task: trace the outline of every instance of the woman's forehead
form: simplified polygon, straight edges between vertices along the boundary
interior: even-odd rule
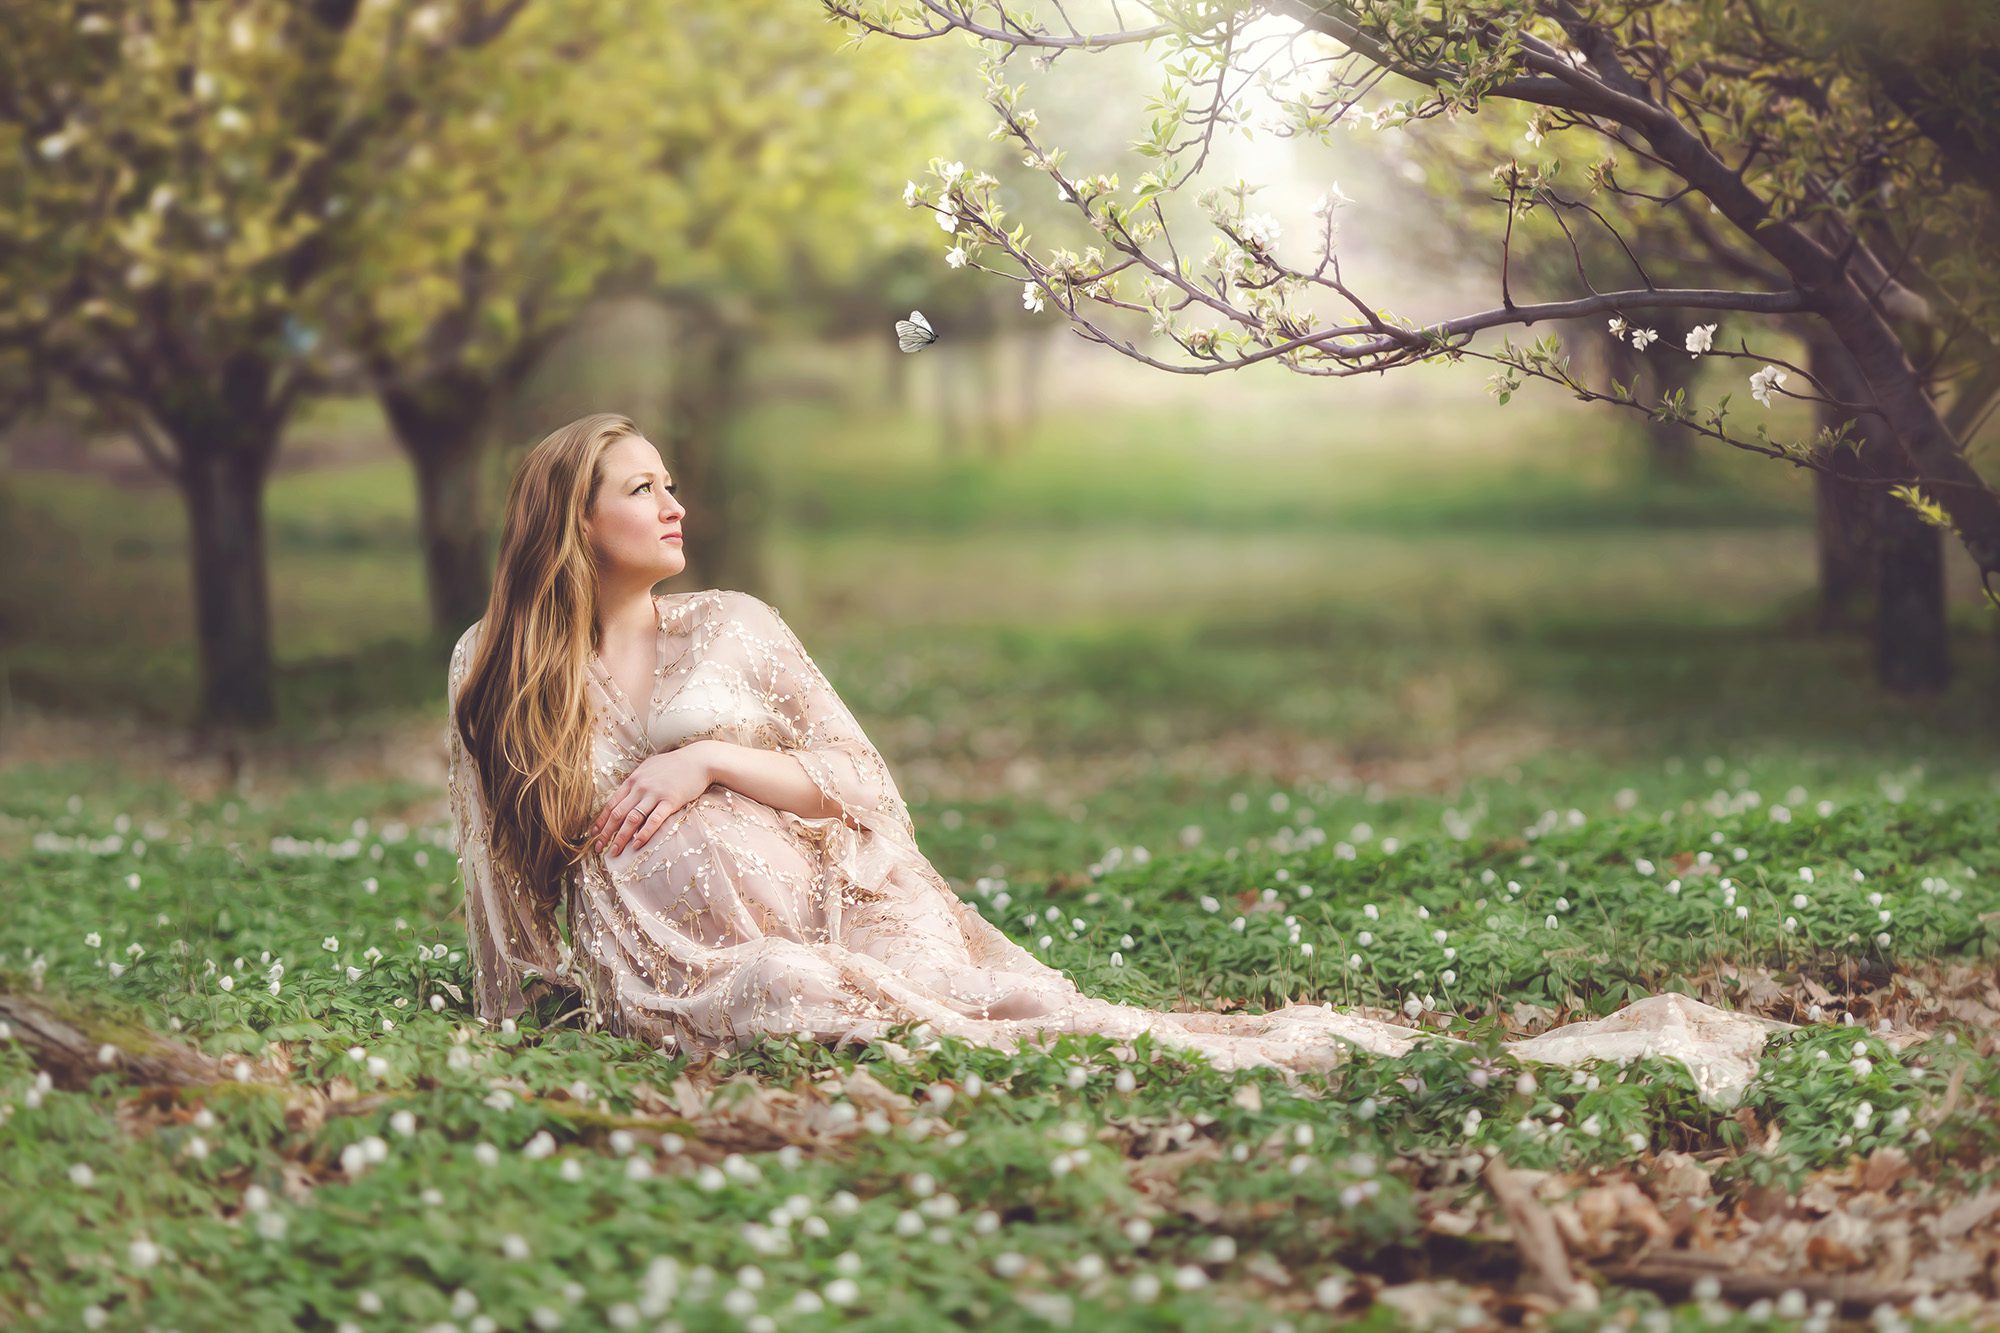
[[[621,479],[628,472],[638,470],[665,470],[665,464],[656,446],[639,434],[622,437],[608,448],[605,457],[608,471],[615,471]]]

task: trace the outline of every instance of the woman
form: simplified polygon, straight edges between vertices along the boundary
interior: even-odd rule
[[[1306,1004],[1261,1015],[1155,1011],[1089,998],[963,903],[918,849],[907,809],[885,763],[778,612],[754,596],[722,589],[655,595],[654,585],[684,570],[682,505],[661,454],[624,416],[591,415],[549,434],[512,478],[489,612],[460,639],[450,661],[449,795],[457,827],[479,1016],[489,1022],[512,1016],[561,978],[580,991],[590,1023],[670,1050],[733,1051],[769,1031],[861,1044],[907,1022],[995,1046],[1076,1030],[1128,1039],[1149,1031],[1161,1043],[1206,1054],[1217,1067],[1328,1068],[1350,1044],[1389,1054],[1405,1051],[1420,1031]],[[1727,1099],[1748,1079],[1771,1022],[1724,1013],[1680,996],[1661,996],[1515,1045],[1524,1057],[1568,1061],[1659,1052],[1687,1060],[1708,1092]]]

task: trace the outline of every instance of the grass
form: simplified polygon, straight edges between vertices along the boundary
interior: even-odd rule
[[[969,886],[972,902],[1095,994],[1165,1007],[1267,1006],[1291,997],[1394,1008],[1409,994],[1431,995],[1429,1023],[1473,1044],[1355,1061],[1289,1087],[1266,1071],[1226,1075],[1142,1042],[1124,1059],[1103,1038],[1065,1038],[1044,1054],[901,1042],[839,1052],[774,1038],[708,1069],[538,1015],[510,1031],[481,1031],[460,1000],[469,983],[441,825],[399,823],[402,788],[319,791],[285,803],[194,802],[113,782],[73,795],[46,774],[0,787],[0,810],[33,840],[8,869],[37,886],[0,925],[11,985],[258,1064],[259,1081],[139,1095],[115,1073],[38,1094],[22,1048],[0,1043],[0,1154],[17,1260],[0,1277],[0,1309],[31,1326],[74,1326],[94,1306],[122,1325],[478,1325],[617,1325],[634,1313],[699,1328],[764,1312],[779,1326],[1061,1323],[1060,1310],[1114,1327],[1277,1327],[1451,1269],[1424,1220],[1438,1207],[1476,1207],[1477,1188],[1438,1164],[1484,1146],[1524,1168],[1577,1173],[1700,1153],[1729,1202],[1771,1180],[1794,1188],[1860,1154],[1895,1148],[1953,1198],[1992,1179],[1990,1103],[1937,1113],[1951,1081],[1991,1093],[2000,1068],[1983,1040],[1899,1049],[1866,1028],[1813,1023],[1768,1048],[1746,1121],[1784,1126],[1780,1147],[1750,1140],[1743,1118],[1701,1105],[1680,1067],[1661,1061],[1575,1072],[1521,1066],[1491,1045],[1519,1003],[1580,1017],[1665,988],[1748,1004],[1728,983],[1769,972],[1794,999],[1819,982],[1859,1014],[1895,972],[1994,956],[2000,873],[1990,792],[1805,797],[1795,815],[1748,787],[1701,795],[1711,778],[1683,766],[1677,802],[1509,825],[1477,789],[1463,838],[1437,830],[1453,808],[1434,798],[1372,803],[1369,828],[1347,823],[1362,797],[1306,787],[1195,800],[1222,824],[1187,848],[1099,850],[1087,872],[1042,878],[1001,859]],[[961,874],[980,822],[920,808],[920,833]],[[1023,813],[1004,833],[1029,864],[1072,842],[1065,821]],[[1661,1305],[1630,1291],[1614,1298],[1636,1316]]]

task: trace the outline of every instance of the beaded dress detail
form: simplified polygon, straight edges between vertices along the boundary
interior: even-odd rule
[[[455,726],[447,722],[449,804],[456,828],[478,1015],[489,1023],[518,1014],[537,991],[566,982],[581,993],[587,1023],[670,1050],[734,1052],[766,1032],[795,1033],[832,1044],[868,1042],[907,1022],[980,1044],[1008,1047],[1072,1031],[1130,1040],[1145,1031],[1161,1044],[1204,1054],[1217,1068],[1329,1069],[1354,1047],[1395,1055],[1432,1033],[1319,1005],[1294,1004],[1263,1014],[1155,1010],[1093,998],[1016,943],[958,896],[918,849],[910,814],[885,762],[775,607],[742,591],[707,590],[655,596],[660,636],[650,699],[629,700],[597,656],[589,661],[589,688],[596,724],[593,767],[599,809],[643,759],[709,736],[792,755],[840,814],[816,820],[775,808],[717,784],[671,815],[644,847],[585,854],[564,888],[568,941],[492,861],[479,779]],[[1683,995],[1663,994],[1510,1045],[1521,1057],[1569,1064],[1655,1053],[1684,1061],[1709,1100],[1734,1101],[1753,1073],[1767,1033],[1790,1025],[1716,1009]],[[465,631],[451,657],[448,696],[454,705],[484,622]]]

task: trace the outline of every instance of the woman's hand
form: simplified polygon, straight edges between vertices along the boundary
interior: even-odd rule
[[[715,780],[709,749],[701,740],[648,758],[637,765],[611,797],[587,836],[588,844],[612,856],[629,847],[641,848],[671,815],[702,794]]]

